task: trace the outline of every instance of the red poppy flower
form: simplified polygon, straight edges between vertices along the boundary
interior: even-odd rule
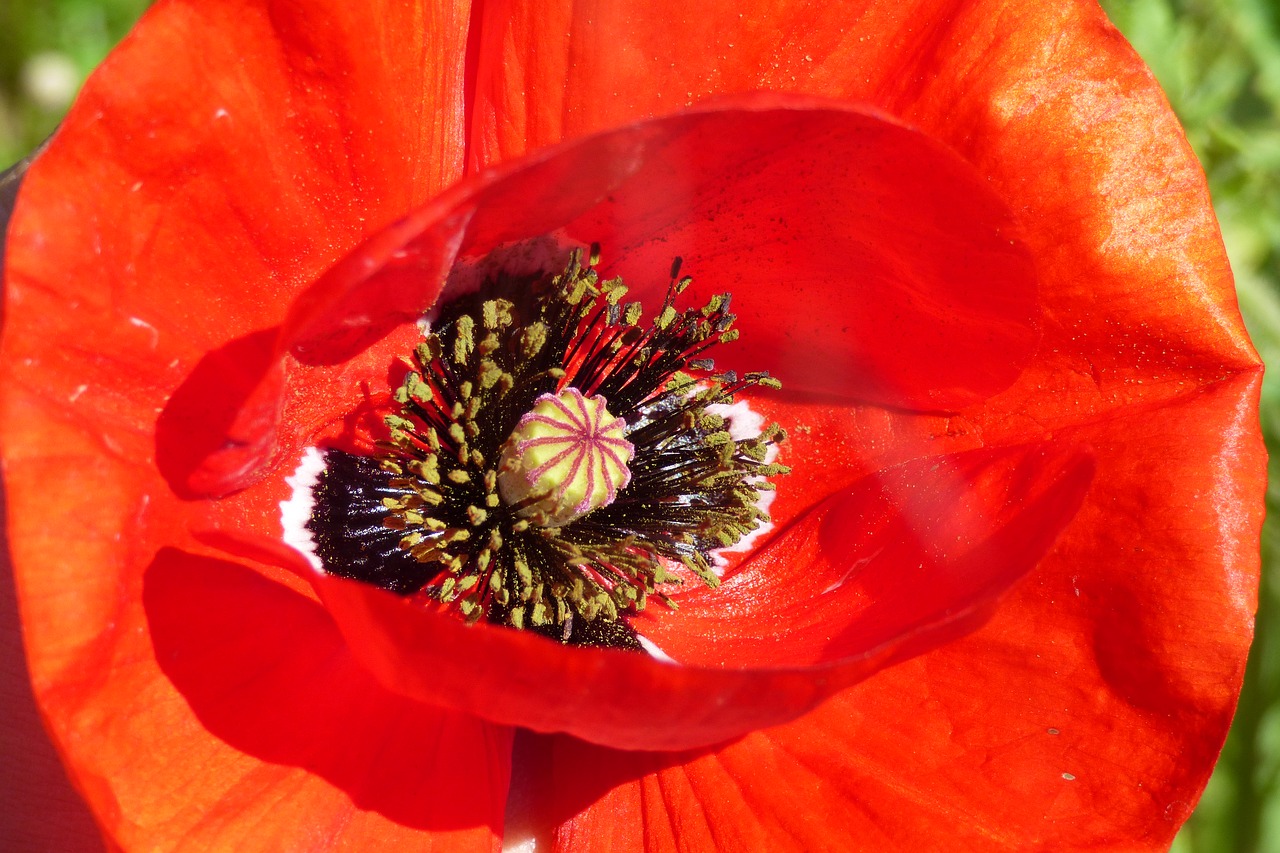
[[[57,747],[111,844],[128,849],[487,849],[528,836],[563,850],[1162,847],[1201,791],[1230,720],[1251,632],[1264,466],[1255,413],[1260,368],[1242,327],[1201,173],[1149,74],[1091,3],[886,3],[786,8],[746,4],[629,8],[617,3],[304,4],[161,1],[94,77],[22,189],[9,241],[2,418],[11,543],[34,688]],[[279,504],[304,447],[349,439],[388,401],[426,310],[457,293],[457,277],[499,247],[545,237],[606,247],[602,267],[651,304],[675,255],[694,278],[691,295],[731,290],[743,338],[715,355],[722,366],[773,371],[784,390],[751,394],[752,406],[788,429],[771,536],[728,568],[720,590],[686,588],[674,613],[648,608],[632,624],[679,663],[623,650],[567,647],[530,633],[463,621],[373,587],[314,572],[281,539]]]

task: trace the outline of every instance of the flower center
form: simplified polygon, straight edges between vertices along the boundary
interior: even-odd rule
[[[564,525],[596,509],[611,504],[630,480],[629,462],[633,454],[633,445],[624,439],[625,422],[609,413],[603,396],[587,398],[571,386],[557,395],[543,394],[528,413],[523,416],[503,446],[497,480],[501,497],[518,515],[546,528]]]
[[[566,642],[640,648],[625,616],[644,608],[650,595],[670,605],[668,587],[696,578],[715,587],[712,557],[768,521],[762,494],[786,468],[767,460],[770,448],[785,436],[776,424],[746,438],[735,438],[721,413],[742,389],[780,387],[767,373],[714,374],[708,348],[736,339],[728,294],[716,295],[701,309],[676,310],[675,300],[690,284],[674,264],[665,302],[647,327],[639,303],[622,303],[626,288],[619,279],[599,281],[594,247],[588,264],[575,252],[561,274],[495,275],[475,292],[446,303],[415,351],[413,367],[394,396],[400,410],[386,417],[390,435],[375,458],[329,449],[313,492],[314,507],[307,525],[324,571],[456,606],[461,615],[533,630]]]

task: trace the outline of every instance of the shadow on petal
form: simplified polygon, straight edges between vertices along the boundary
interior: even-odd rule
[[[1107,618],[1096,618],[1093,630],[1092,643],[1100,675],[1107,685],[1133,707],[1154,713],[1165,713],[1168,708],[1194,705],[1197,698],[1171,679],[1169,666],[1165,662],[1161,640],[1152,629],[1153,620],[1170,618],[1165,614],[1153,611],[1150,604],[1140,597],[1140,593],[1117,578],[1107,590],[1105,598]]]
[[[319,605],[237,564],[165,548],[155,557],[144,578],[144,603],[159,664],[209,732],[234,747],[265,762],[303,768],[344,791],[357,806],[412,828],[436,831],[487,825],[499,833],[509,774],[510,732],[470,717],[407,700],[385,690],[351,657],[339,632]]]
[[[277,329],[268,329],[242,336],[205,355],[171,397],[156,422],[156,465],[174,493],[185,500],[225,496],[252,483],[275,448],[284,384],[284,366],[276,354]]]

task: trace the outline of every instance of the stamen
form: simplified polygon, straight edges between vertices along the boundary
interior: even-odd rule
[[[788,470],[772,460],[784,432],[773,424],[752,435],[735,434],[720,414],[743,389],[778,387],[766,373],[690,376],[686,370],[713,371],[709,347],[736,338],[728,293],[714,296],[703,309],[676,309],[676,298],[689,284],[676,260],[666,296],[647,329],[638,303],[622,303],[626,289],[619,278],[601,282],[592,268],[599,248],[592,247],[590,264],[576,251],[558,276],[496,276],[475,292],[444,306],[414,354],[412,369],[394,396],[401,409],[386,418],[390,437],[375,460],[330,449],[317,484],[309,528],[325,571],[452,603],[468,622],[484,618],[561,640],[640,649],[625,616],[644,608],[650,596],[673,607],[663,589],[692,575],[715,587],[714,555],[768,522],[767,479]]]

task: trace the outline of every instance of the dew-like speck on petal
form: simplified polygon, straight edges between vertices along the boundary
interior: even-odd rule
[[[145,330],[150,335],[150,348],[154,350],[157,346],[159,342],[160,336],[159,330],[152,324],[136,316],[130,316],[128,319],[129,323],[135,327]]]

